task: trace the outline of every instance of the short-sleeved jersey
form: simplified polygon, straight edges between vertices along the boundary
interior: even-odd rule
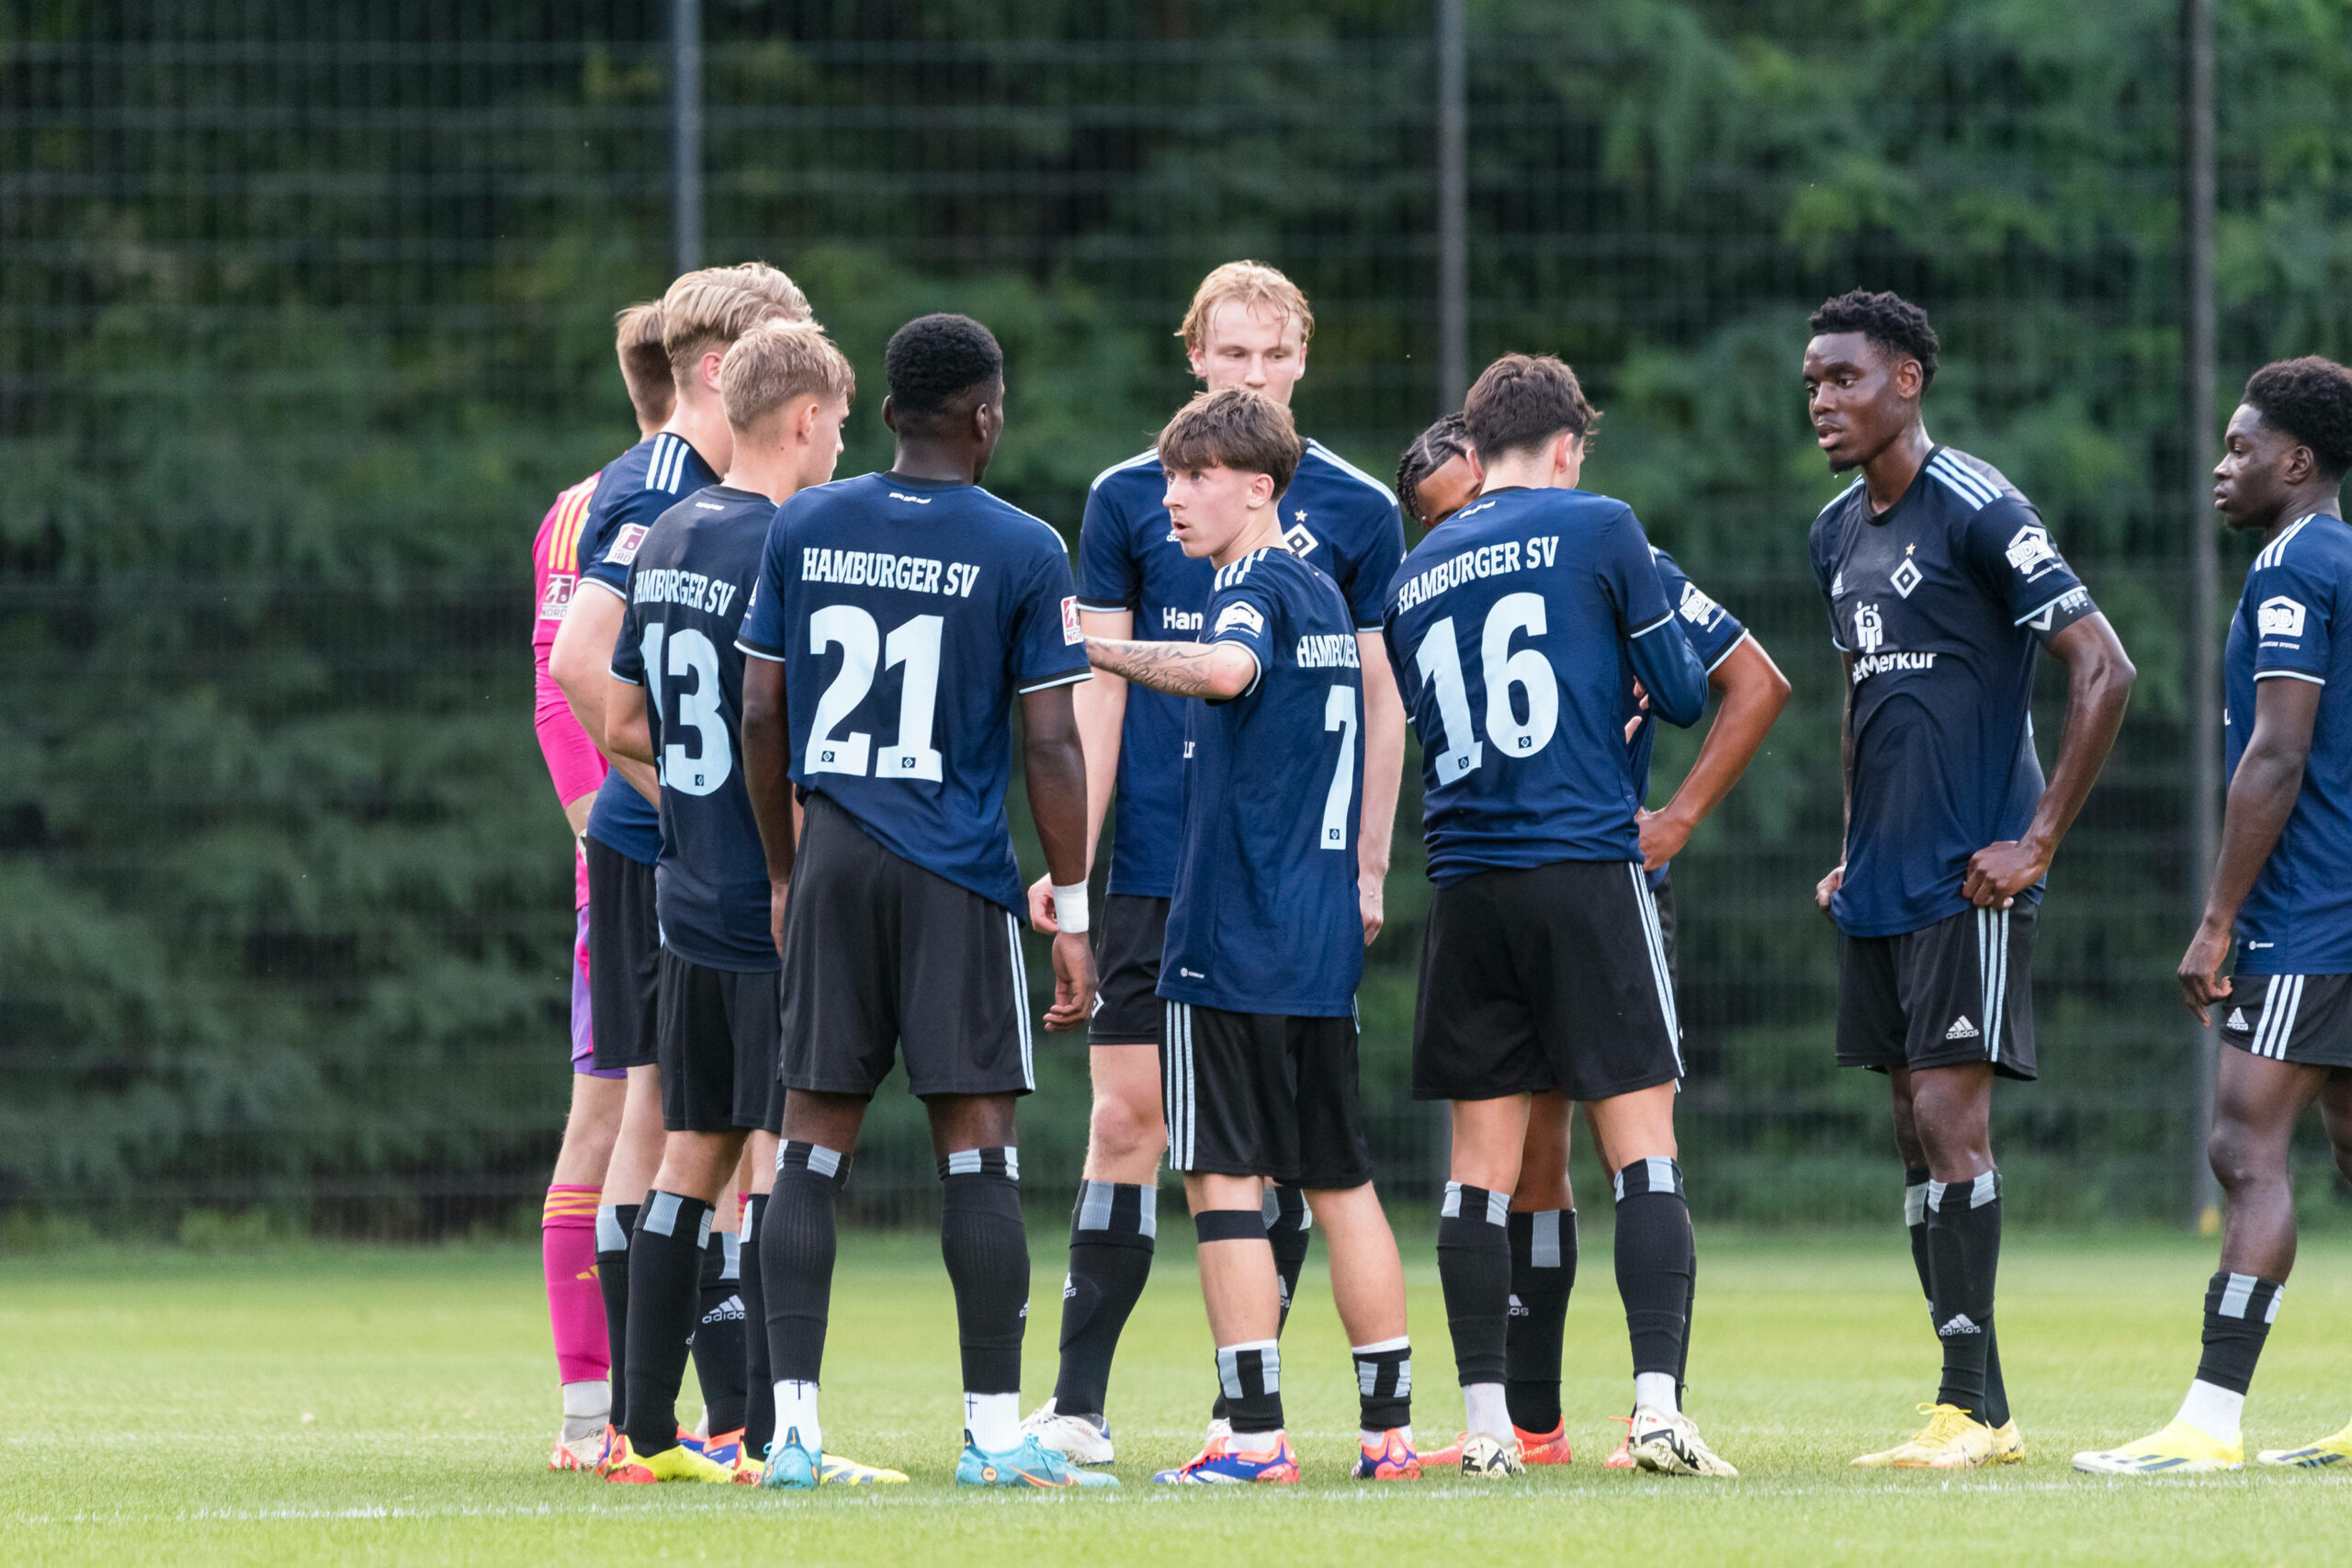
[[[592,584],[622,597],[628,571],[653,522],[682,497],[716,482],[718,477],[684,438],[665,432],[645,438],[605,467],[579,544],[579,588]],[[589,816],[587,834],[641,863],[655,863],[661,852],[658,811],[616,771],[607,774]]]
[[[1022,890],[1003,802],[1010,771],[1012,697],[1089,678],[1067,547],[1051,526],[974,485],[925,482],[881,472],[798,492],[771,525],[757,591],[740,636],[747,654],[785,663],[793,778],[801,788],[827,795],[889,852],[1017,912]]]
[[[696,492],[662,514],[641,544],[627,579],[628,606],[611,661],[613,676],[645,688],[648,722],[661,781],[661,855],[656,866],[657,908],[663,944],[695,964],[738,972],[773,971],[780,964],[770,933],[770,892],[763,854],[739,756],[743,657],[736,643],[776,505],[765,496],[716,485]]]
[[[598,788],[607,771],[605,762],[577,721],[548,668],[552,648],[577,584],[578,543],[600,475],[595,473],[562,491],[541,522],[532,551],[535,610],[532,637],[535,684],[534,726],[559,801],[566,804]]]
[[[1485,869],[1532,867],[1568,860],[1637,861],[1640,797],[1624,729],[1630,684],[1638,675],[1650,694],[1653,712],[1683,726],[1704,707],[1705,676],[1677,623],[1650,546],[1632,510],[1622,502],[1583,491],[1511,488],[1486,493],[1426,536],[1398,570],[1386,596],[1386,643],[1408,712],[1423,748],[1424,823],[1430,880],[1442,886]]]
[[[1078,570],[1080,607],[1097,611],[1132,610],[1136,640],[1197,639],[1215,570],[1206,560],[1186,558],[1170,529],[1163,470],[1155,449],[1108,469],[1092,482],[1081,525]],[[1319,443],[1309,441],[1279,508],[1288,547],[1336,581],[1360,629],[1379,626],[1382,592],[1406,548],[1395,496],[1379,481],[1345,463]],[[1169,897],[1174,886],[1179,832],[1186,700],[1132,685],[1127,692],[1118,768],[1109,890],[1114,894]]]
[[[2230,628],[2225,651],[2225,761],[2233,776],[2253,731],[2258,682],[2274,678],[2323,684],[2301,792],[2239,914],[2234,927],[2242,946],[2236,967],[2248,974],[2328,975],[2352,973],[2352,525],[2323,513],[2290,524],[2256,557]]]
[[[1748,635],[1744,626],[1725,608],[1696,586],[1669,554],[1654,547],[1653,553],[1668,602],[1675,605],[1675,625],[1690,644],[1704,672],[1711,675]],[[1631,761],[1637,798],[1647,801],[1657,720],[1641,705],[1628,683],[1625,716],[1642,720],[1631,743]],[[1668,876],[1669,866],[1647,874],[1653,888],[1663,886]]]
[[[1988,463],[1939,446],[1895,504],[1874,517],[1860,479],[1819,513],[1810,532],[1811,564],[1828,607],[1833,644],[1852,657],[1849,700],[1852,755],[1845,872],[1831,914],[1849,936],[1885,936],[1917,931],[1971,907],[1961,892],[1970,857],[1991,843],[2016,839],[2028,828],[2045,784],[2031,736],[2030,701],[2039,643],[2096,611],[2087,592],[2056,548],[2036,509]],[[2040,885],[2020,896],[2039,899]]]
[[[1158,987],[1163,998],[1231,1011],[1291,1016],[1344,1016],[1351,1012],[1363,963],[1356,852],[1361,805],[1363,687],[1354,615],[1330,578],[1283,548],[1269,546],[1213,571],[1203,639],[1244,647],[1258,662],[1258,676],[1240,696],[1219,704],[1187,698],[1180,852]]]

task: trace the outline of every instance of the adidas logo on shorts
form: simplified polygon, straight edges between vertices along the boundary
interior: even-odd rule
[[[1964,1015],[1960,1015],[1947,1030],[1944,1038],[1948,1040],[1973,1039],[1981,1036],[1978,1028]]]
[[[2231,1031],[2244,1032],[2250,1032],[2251,1026],[2243,1009],[2239,1008],[2232,1010],[2225,1022],[2224,1027]]]

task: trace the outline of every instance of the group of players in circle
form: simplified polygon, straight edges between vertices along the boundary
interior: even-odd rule
[[[791,1488],[905,1481],[827,1449],[818,1406],[842,1192],[867,1102],[895,1062],[929,1111],[962,1359],[964,1485],[1112,1486],[1108,1375],[1154,1256],[1160,1159],[1182,1174],[1216,1357],[1204,1446],[1159,1482],[1284,1483],[1301,1474],[1283,1414],[1280,1339],[1313,1229],[1322,1230],[1362,1402],[1356,1477],[1504,1476],[1569,1461],[1559,1367],[1578,1242],[1566,1153],[1577,1104],[1609,1177],[1634,1388],[1612,1468],[1732,1477],[1682,1407],[1696,1258],[1672,1122],[1681,1067],[1670,862],[1764,743],[1790,687],[1758,640],[1649,540],[1628,505],[1579,486],[1600,415],[1558,358],[1509,354],[1406,451],[1393,492],[1293,427],[1314,321],[1305,295],[1273,267],[1236,261],[1203,280],[1178,332],[1203,391],[1090,491],[1078,546],[980,487],[1006,417],[1003,355],[980,322],[944,313],[907,322],[886,346],[890,469],[834,481],[855,378],[789,278],[762,263],[695,271],[618,318],[618,353],[644,439],[557,500],[537,542],[539,739],[579,847],[571,1113],[546,1208],[544,1254],[565,1412],[550,1464],[633,1484],[677,1480]],[[1994,1334],[2002,1191],[1988,1137],[1993,1082],[2035,1077],[2030,953],[2043,881],[2120,729],[2134,669],[2031,504],[1990,464],[1929,440],[1920,413],[1939,349],[1924,311],[1894,295],[1855,290],[1815,311],[1801,373],[1820,450],[1854,481],[1814,520],[1810,555],[1845,671],[1846,856],[1815,894],[1840,937],[1837,1061],[1889,1077],[1912,1250],[1943,1367],[1924,1429],[1857,1465],[1949,1469],[2022,1460]],[[2352,732],[2333,621],[2352,610],[2352,541],[2336,494],[2352,457],[2352,371],[2310,357],[2257,372],[2230,425],[2215,500],[2230,526],[2265,531],[2227,649],[2230,792],[2222,859],[2180,980],[2192,1010],[2227,1007],[2212,1155],[2230,1208],[2196,1382],[2173,1424],[2077,1467],[2138,1474],[2236,1467],[2240,1406],[2294,1252],[2287,1140],[2313,1099],[2352,1171]],[[1354,992],[1378,932],[1408,725],[1419,740],[1430,880],[1411,1088],[1453,1114],[1436,1250],[1465,1419],[1453,1443],[1416,1446],[1403,1269],[1373,1179],[1358,1088]],[[1035,1085],[1033,1025],[1089,1032],[1093,1117],[1071,1228],[1055,1393],[1024,1420],[1017,1404],[1029,1280],[1013,1107]],[[1655,724],[1692,725],[1720,698],[1691,767],[1661,809],[1645,809]],[[2028,712],[2042,648],[2068,667],[2067,715],[2045,784]],[[1047,869],[1023,892],[1005,813],[1017,705],[1026,797]],[[1032,1019],[1023,922],[1051,940],[1054,998]],[[2320,1465],[2352,1456],[2351,1428],[2265,1461]],[[1107,899],[1096,920],[1087,883],[1114,800]],[[674,1408],[690,1352],[707,1401],[696,1430]]]

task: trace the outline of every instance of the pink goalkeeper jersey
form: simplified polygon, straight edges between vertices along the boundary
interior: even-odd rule
[[[594,474],[560,493],[541,523],[533,547],[536,610],[531,641],[536,675],[535,729],[560,802],[568,802],[596,791],[607,772],[605,761],[574,718],[565,696],[549,673],[550,651],[577,585],[580,538],[599,476]],[[586,897],[584,866],[576,869],[576,897],[584,908]]]

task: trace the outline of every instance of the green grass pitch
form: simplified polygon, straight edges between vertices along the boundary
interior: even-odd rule
[[[524,1247],[423,1251],[309,1248],[242,1256],[98,1252],[0,1258],[0,1392],[11,1459],[0,1481],[0,1561],[53,1562],[472,1562],[1017,1563],[1534,1563],[2343,1561],[2350,1477],[2298,1472],[2154,1482],[2076,1476],[2066,1464],[2075,1448],[2136,1437],[2168,1417],[2191,1370],[2211,1242],[2160,1235],[2014,1239],[2003,1262],[2002,1348],[2031,1457],[2023,1466],[1952,1477],[1852,1472],[1847,1460],[1913,1429],[1912,1403],[1934,1392],[1934,1354],[1899,1230],[1883,1235],[1735,1235],[1703,1229],[1692,1412],[1744,1478],[1713,1483],[1602,1471],[1628,1392],[1626,1350],[1604,1233],[1590,1233],[1570,1325],[1566,1394],[1577,1462],[1503,1485],[1356,1483],[1345,1478],[1354,1423],[1353,1383],[1317,1258],[1286,1336],[1285,1398],[1307,1477],[1297,1488],[1155,1490],[1148,1473],[1193,1451],[1209,1393],[1208,1347],[1186,1246],[1167,1245],[1112,1384],[1124,1491],[1087,1496],[959,1493],[947,1484],[956,1450],[956,1355],[950,1298],[933,1243],[914,1235],[844,1236],[828,1364],[828,1437],[843,1451],[912,1472],[913,1486],[802,1497],[718,1488],[624,1489],[544,1470],[555,1394],[535,1254]],[[2333,1239],[2306,1247],[2254,1392],[2248,1447],[2300,1442],[2342,1425],[2352,1402],[2352,1247]],[[1427,1235],[1408,1235],[1419,1432],[1442,1441],[1460,1414]],[[1050,1387],[1059,1280],[1057,1234],[1039,1227],[1025,1404]]]

